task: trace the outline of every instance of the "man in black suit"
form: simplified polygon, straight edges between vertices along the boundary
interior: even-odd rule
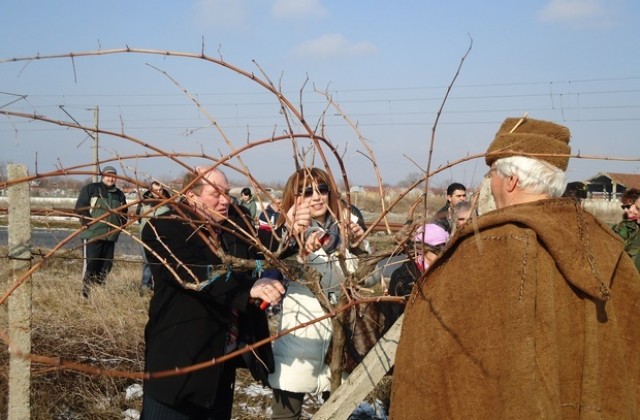
[[[256,279],[251,272],[233,269],[221,272],[221,253],[240,258],[254,260],[258,257],[257,251],[247,240],[250,230],[236,208],[230,207],[229,186],[226,176],[218,169],[200,168],[184,177],[184,200],[172,205],[169,212],[149,220],[142,231],[142,236],[155,283],[154,294],[150,301],[149,320],[145,330],[145,370],[152,373],[186,367],[213,360],[242,346],[243,337],[248,335],[257,340],[269,336],[266,315],[251,303],[249,299],[259,299],[275,305],[285,291],[276,274],[265,272],[262,278]],[[234,359],[185,374],[145,380],[142,419],[228,419],[231,415],[236,368],[243,359]],[[267,345],[259,348],[258,355],[267,370],[274,368],[271,348]]]

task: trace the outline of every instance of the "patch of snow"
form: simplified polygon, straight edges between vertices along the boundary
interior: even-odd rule
[[[245,415],[249,415],[253,417],[259,417],[261,416],[265,418],[271,418],[272,412],[270,406],[265,411],[258,407],[252,406],[245,403],[237,404],[241,409]]]
[[[127,409],[122,413],[123,417],[123,420],[139,420],[140,418],[140,412],[134,409]]]
[[[272,393],[271,389],[257,384],[252,384],[238,389],[237,388],[236,392],[240,392],[247,395],[252,396],[262,396],[271,395]]]
[[[133,384],[127,388],[125,392],[125,399],[126,401],[130,401],[136,399],[142,398],[143,394],[143,390],[142,385],[138,384]]]

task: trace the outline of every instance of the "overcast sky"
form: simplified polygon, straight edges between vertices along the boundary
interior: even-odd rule
[[[296,107],[302,106],[306,121],[315,128],[324,112],[325,134],[343,158],[351,184],[374,184],[377,178],[358,135],[364,136],[373,151],[384,181],[393,185],[425,167],[436,114],[471,40],[474,44],[446,101],[435,135],[432,168],[485,151],[504,117],[524,115],[563,123],[571,129],[573,151],[581,154],[640,159],[640,53],[640,3],[636,0],[441,1],[321,0],[75,1],[5,1],[0,16],[0,59],[126,48],[137,48],[207,54],[276,84]],[[93,126],[96,106],[101,129],[121,132],[166,151],[223,156],[246,143],[281,134],[288,128],[275,96],[251,80],[217,64],[189,58],[127,53],[123,54],[0,63],[0,110],[42,115]],[[85,132],[20,118],[0,116],[0,162],[26,163],[33,173],[37,161],[39,172],[92,163],[92,141]],[[291,144],[283,142],[250,149],[240,155],[255,177],[263,182],[284,181],[294,169]],[[640,173],[640,163],[572,159],[568,169],[569,180],[583,180],[603,171]],[[166,159],[139,158],[117,163],[130,177],[174,177],[184,170]],[[476,185],[487,168],[481,158],[448,169],[433,179],[438,186],[454,180]],[[150,151],[130,141],[101,135],[100,159],[140,155]],[[328,92],[344,114],[359,126],[354,131],[317,90]],[[241,183],[245,180],[229,169],[229,177]],[[337,162],[326,152],[334,170]],[[301,139],[299,147],[308,147],[309,142]],[[198,98],[200,110],[189,95]],[[233,144],[227,146],[221,133]],[[221,130],[211,126],[214,119]]]

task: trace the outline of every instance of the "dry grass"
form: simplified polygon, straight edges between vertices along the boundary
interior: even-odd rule
[[[425,209],[424,200],[420,199],[415,194],[403,197],[399,202],[395,204],[388,216],[390,222],[405,222],[410,208],[418,201],[419,202],[414,211],[414,216],[420,216],[429,219],[445,204],[446,200],[445,196],[429,196],[426,206],[426,212]],[[379,215],[382,207],[379,194],[366,193],[352,197],[352,203],[356,205],[364,214],[367,221],[373,221],[376,215]],[[389,209],[389,205],[394,201],[396,197],[391,197],[385,200],[385,208]]]
[[[147,319],[148,297],[141,297],[138,290],[141,266],[138,261],[117,260],[105,286],[94,289],[89,299],[81,298],[81,260],[77,254],[67,254],[48,262],[33,275],[32,353],[83,363],[97,368],[141,372],[144,365],[144,329]],[[56,370],[51,366],[33,363],[32,368],[31,414],[33,420],[102,419],[123,419],[123,412],[128,409],[141,410],[141,399],[125,400],[125,390],[131,385],[142,381]],[[246,370],[239,370],[233,414],[235,419],[250,420],[264,419],[270,415],[271,391],[255,383]],[[8,387],[8,351],[3,345],[0,349],[0,418],[6,418]],[[305,405],[305,413],[310,416],[320,406],[316,400],[310,398]],[[0,328],[7,330],[7,304],[0,307]],[[7,264],[2,264],[1,278],[8,279]],[[6,248],[1,248],[0,257],[6,262]],[[2,285],[2,292],[8,288],[8,282]]]
[[[97,288],[88,300],[81,297],[81,272],[82,262],[78,255],[71,254],[50,260],[33,275],[32,353],[82,363],[99,368],[132,371],[141,371],[143,367],[143,330],[146,322],[148,298],[140,297],[137,288],[140,266],[137,262],[118,261],[109,277],[107,286]],[[32,419],[122,419],[122,412],[129,408],[140,409],[140,401],[125,402],[124,390],[136,380],[82,374],[69,371],[59,371],[48,365],[33,363],[32,368]],[[7,363],[3,363],[2,376],[0,386],[6,395]],[[6,349],[2,348],[2,362],[7,360]],[[2,324],[6,324],[6,304],[4,308]]]

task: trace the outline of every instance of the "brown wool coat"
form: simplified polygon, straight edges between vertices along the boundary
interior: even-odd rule
[[[431,268],[426,278],[415,287],[408,303],[395,363],[391,401],[391,418],[395,420],[418,419],[639,419],[640,348],[640,276],[623,249],[623,244],[609,229],[568,199],[554,199],[512,206],[489,213],[467,224],[453,237],[447,250]]]

